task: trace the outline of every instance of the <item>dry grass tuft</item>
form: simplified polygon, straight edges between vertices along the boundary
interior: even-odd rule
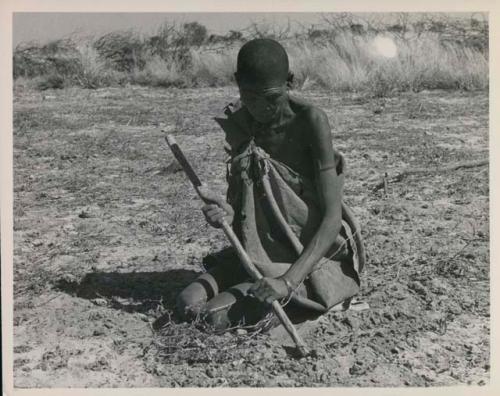
[[[394,40],[398,51],[394,58],[385,58],[373,50],[373,37],[365,36],[342,35],[326,45],[319,45],[305,41],[288,48],[294,73],[297,79],[296,83],[299,88],[306,84],[340,91],[361,92],[367,91],[375,96],[383,96],[400,91],[419,91],[425,89],[486,89],[488,85],[488,61],[485,55],[477,50],[451,43],[442,44],[436,34],[428,34],[415,41]]]
[[[255,348],[262,345],[262,338],[265,337],[265,333],[274,323],[274,314],[269,314],[255,325],[248,326],[242,325],[234,327],[225,331],[217,331],[211,327],[199,318],[189,323],[176,323],[170,319],[159,329],[153,343],[159,351],[158,356],[164,363],[179,363],[183,362],[194,363],[224,363],[240,359],[249,359]]]

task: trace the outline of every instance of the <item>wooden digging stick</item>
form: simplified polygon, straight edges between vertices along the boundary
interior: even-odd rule
[[[235,248],[236,252],[248,274],[255,280],[259,280],[263,277],[251,260],[238,238],[229,224],[223,219],[221,222],[221,227],[228,238],[232,246]],[[167,133],[166,138],[167,143],[176,159],[182,167],[195,189],[200,198],[203,200],[198,188],[203,185],[176,142],[175,138]],[[306,356],[308,352],[304,342],[298,333],[296,329],[286,314],[278,300],[272,301],[272,307],[276,315],[293,340],[300,356]]]

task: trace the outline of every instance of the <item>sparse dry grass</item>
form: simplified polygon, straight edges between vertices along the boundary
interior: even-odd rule
[[[297,88],[306,89],[311,87],[353,92],[362,92],[377,96],[385,96],[402,91],[417,91],[429,89],[485,90],[488,86],[488,72],[487,25],[469,26],[468,30],[450,21],[438,29],[432,24],[412,37],[401,33],[391,25],[374,31],[349,29],[344,26],[331,26],[325,30],[311,30],[300,35],[279,37],[289,54]],[[22,45],[16,48],[14,55],[14,77],[40,78],[39,89],[77,85],[87,88],[122,85],[128,83],[150,86],[203,87],[232,85],[237,51],[241,44],[243,36],[230,40],[214,42],[203,36],[193,36],[192,29],[177,30],[170,26],[163,26],[155,37],[141,37],[132,31],[110,33],[97,39],[75,40],[68,39],[55,41],[44,46]],[[397,55],[393,58],[385,58],[374,50],[373,39],[381,35],[393,39],[397,47]],[[273,36],[273,32],[258,32],[257,36]],[[415,31],[420,26],[417,22],[410,28]],[[454,31],[461,32],[460,37],[452,35]]]
[[[373,50],[373,37],[345,35],[335,38],[333,43],[323,46],[317,46],[310,42],[304,42],[291,46],[288,50],[291,58],[292,68],[297,78],[299,86],[315,85],[341,91],[369,92],[377,96],[384,96],[389,93],[411,90],[418,91],[425,89],[459,89],[470,90],[488,88],[488,62],[485,55],[476,50],[454,44],[442,45],[437,35],[429,33],[414,41],[395,40],[398,52],[395,58],[385,58]]]

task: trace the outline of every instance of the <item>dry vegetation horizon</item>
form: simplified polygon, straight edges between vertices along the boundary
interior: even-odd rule
[[[35,43],[22,43],[14,49],[14,78],[17,84],[27,84],[42,89],[76,86],[87,88],[132,85],[187,88],[228,86],[232,84],[237,51],[245,40],[258,37],[267,37],[279,40],[288,51],[294,76],[294,89],[322,88],[350,92],[361,92],[377,96],[386,96],[397,92],[435,89],[484,90],[488,88],[488,22],[473,16],[469,19],[457,20],[434,14],[410,20],[408,14],[402,14],[392,23],[359,18],[353,14],[332,14],[324,17],[322,25],[302,26],[300,30],[255,23],[240,31],[231,31],[225,35],[210,34],[204,25],[194,22],[178,25],[165,22],[154,35],[141,35],[133,30],[111,32],[100,37],[66,38],[43,45]],[[397,52],[393,58],[385,57],[374,49],[375,37],[391,38],[397,47]]]

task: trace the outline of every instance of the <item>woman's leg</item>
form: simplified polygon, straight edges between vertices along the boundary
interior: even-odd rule
[[[219,290],[219,285],[216,278],[211,273],[205,273],[199,277],[185,288],[182,291],[177,297],[176,302],[176,311],[183,320],[192,320],[199,316],[208,300],[218,294]]]
[[[215,297],[222,291],[246,280],[248,276],[237,260],[237,257],[226,254],[223,261],[215,264],[208,272],[201,275],[193,282],[186,287],[177,297],[176,304],[176,309],[181,318],[185,320],[193,320],[205,310],[205,306],[207,302]]]
[[[207,303],[205,307],[205,320],[215,328],[221,330],[240,324],[243,325],[251,325],[255,324],[261,319],[270,311],[271,307],[258,301],[256,298],[248,294],[248,290],[252,286],[253,282],[245,282],[234,286],[218,294]]]

